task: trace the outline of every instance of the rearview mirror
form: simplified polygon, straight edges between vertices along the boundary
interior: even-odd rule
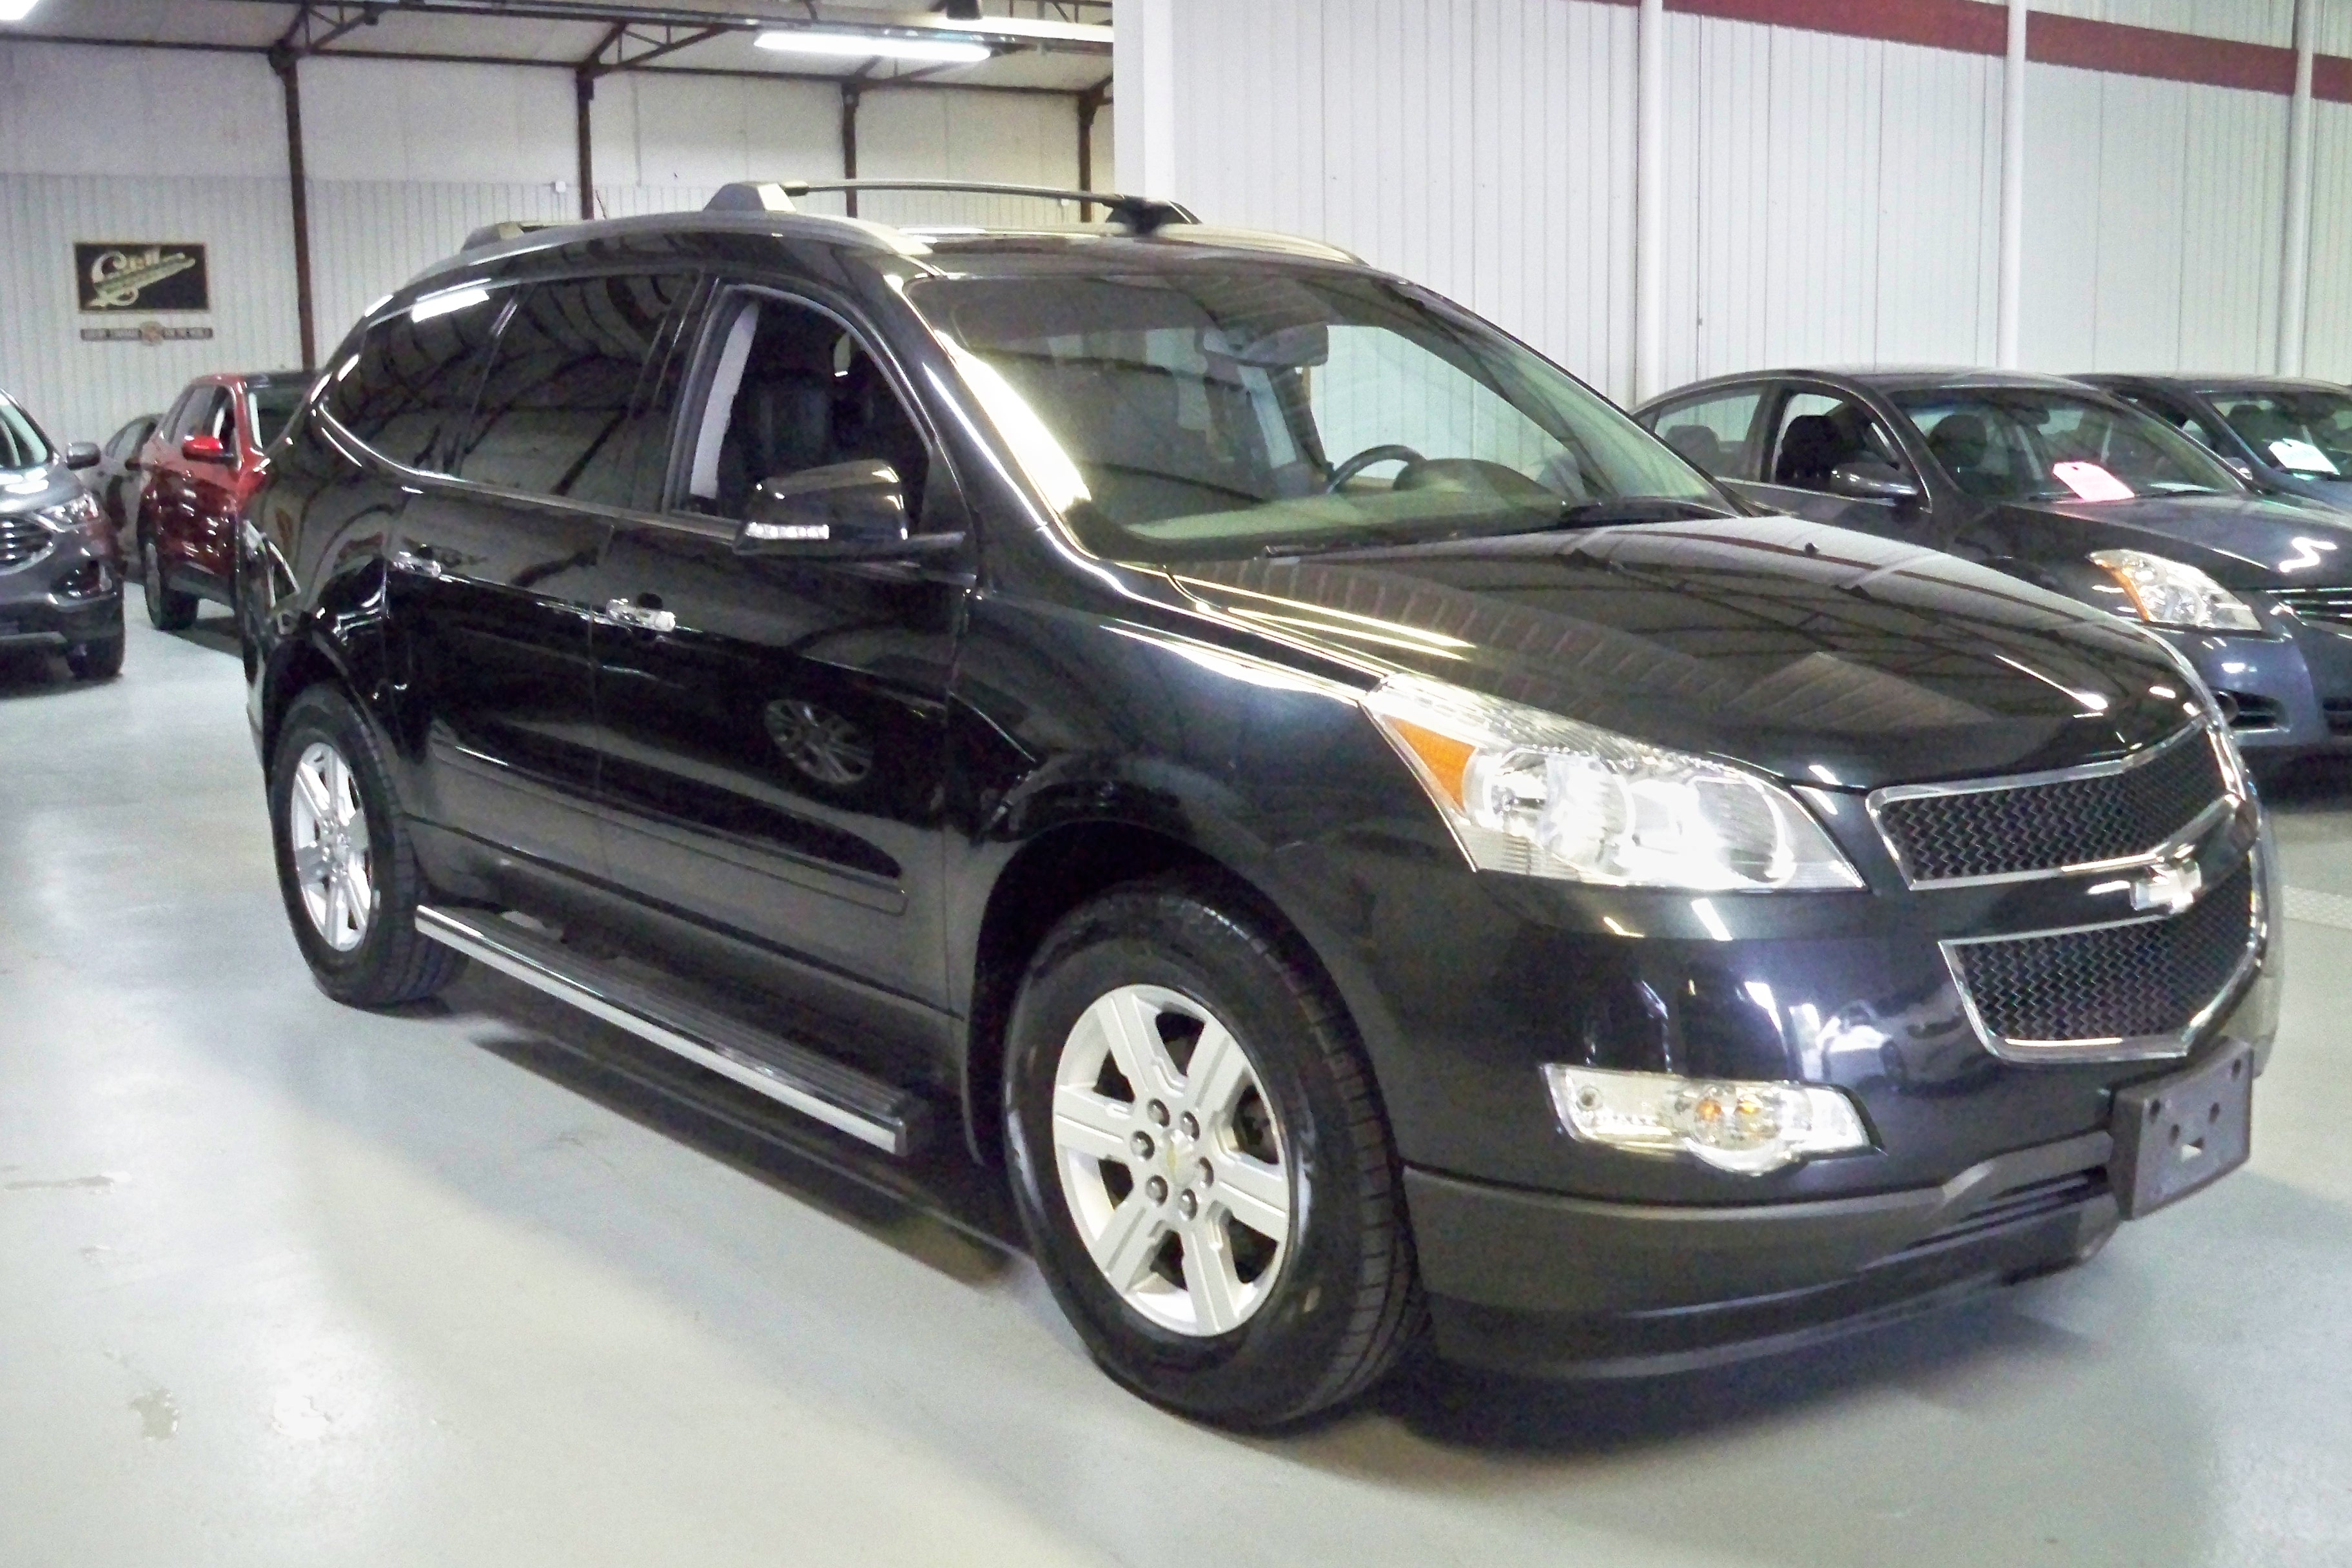
[[[97,466],[102,458],[97,444],[87,442],[77,442],[67,445],[62,453],[63,463],[69,469],[85,469]]]
[[[184,437],[180,448],[182,458],[193,462],[220,463],[226,460],[226,454],[223,443],[215,437],[199,434]]]
[[[1832,470],[1829,488],[1835,493],[1847,498],[1899,503],[1916,501],[1922,493],[1915,478],[1888,463],[1865,460],[1838,466]]]
[[[937,536],[911,537],[908,529],[906,499],[899,475],[888,463],[858,459],[772,477],[757,486],[734,544],[738,553],[751,556],[830,559],[890,558],[927,552]]]

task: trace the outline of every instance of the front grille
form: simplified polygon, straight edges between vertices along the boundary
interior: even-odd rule
[[[2305,622],[2352,625],[2352,586],[2300,588],[2274,591],[2272,596]]]
[[[2126,859],[2158,849],[2228,792],[2215,747],[2201,729],[2194,729],[2115,772],[2042,783],[1958,788],[1891,789],[1872,797],[1882,833],[1913,885],[2043,873],[2069,867]]]
[[[2054,934],[1948,944],[1955,976],[1988,1036],[2006,1043],[2121,1041],[2180,1037],[2232,981],[2247,956],[2254,921],[2254,864],[2251,858],[2191,909],[2176,917]]]
[[[0,570],[10,570],[37,559],[50,550],[55,538],[47,527],[32,517],[20,515],[0,518]]]

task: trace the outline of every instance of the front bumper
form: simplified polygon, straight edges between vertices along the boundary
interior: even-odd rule
[[[102,552],[76,545],[58,548],[24,566],[0,574],[0,649],[53,650],[120,637],[122,634],[123,595],[119,564]]]
[[[2352,751],[2352,629],[2309,623],[2281,616],[2277,623],[2286,635],[2278,638],[2167,631],[2158,632],[2186,657],[2231,714],[2231,733],[2242,751],[2258,759]]]
[[[1822,1202],[1726,1207],[1622,1205],[1531,1193],[1408,1168],[1404,1181],[1440,1352],[1450,1360],[1516,1372],[1583,1376],[1646,1375],[1772,1352],[1888,1321],[1963,1295],[2064,1267],[2094,1253],[2120,1222],[2105,1173],[2114,1140],[2101,1131],[1984,1160],[1940,1186]]]

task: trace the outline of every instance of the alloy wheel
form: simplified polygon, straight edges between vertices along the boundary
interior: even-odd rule
[[[305,749],[295,769],[286,813],[286,831],[297,883],[308,916],[322,939],[336,952],[352,952],[365,941],[377,906],[370,836],[355,774],[341,753],[326,742],[314,742]]]
[[[1053,1131],[1061,1190],[1078,1235],[1105,1279],[1129,1306],[1161,1328],[1196,1338],[1223,1334],[1244,1324],[1267,1300],[1293,1240],[1294,1207],[1285,1140],[1259,1077],[1240,1040],[1202,1005],[1171,989],[1124,985],[1097,998],[1079,1017],[1062,1047],[1055,1074]]]

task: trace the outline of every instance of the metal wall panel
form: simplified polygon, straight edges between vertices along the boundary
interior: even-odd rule
[[[2292,46],[2294,0],[2034,0],[2033,9],[2117,24],[2238,40],[2284,47]],[[2328,0],[2315,0],[2326,10]]]
[[[1627,7],[1533,0],[1188,0],[1175,9],[1175,84],[1182,127],[1178,194],[1212,222],[1313,234],[1465,300],[1614,394],[1630,386],[1634,14]]]
[[[2352,258],[2352,105],[2322,102],[2315,105],[2312,256],[2305,352],[2306,374],[2341,382],[2352,382],[2352,268],[2343,258]]]
[[[200,178],[0,174],[0,384],[19,396],[58,440],[101,439],[133,415],[161,409],[194,375],[226,368],[273,369],[295,364],[299,344],[293,282],[289,187],[284,178]],[[212,310],[204,315],[78,315],[73,273],[73,242],[101,239],[178,240],[206,245]],[[145,320],[214,329],[213,340],[160,343],[82,342],[82,327],[133,325]]]
[[[320,355],[325,358],[368,307],[428,265],[456,252],[474,227],[508,219],[561,221],[578,217],[577,195],[555,192],[551,183],[521,184],[341,180],[312,180],[310,195],[316,321]]]

